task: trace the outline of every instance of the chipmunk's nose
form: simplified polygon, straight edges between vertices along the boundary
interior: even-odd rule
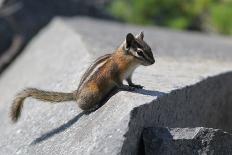
[[[154,55],[153,57],[153,53],[154,52],[150,51],[146,54],[149,56],[149,61],[150,65],[154,64],[155,62]]]
[[[148,65],[151,65],[155,63],[155,60],[153,58],[151,61],[151,58],[148,62]]]
[[[155,59],[154,58],[152,64],[156,63],[155,62]]]
[[[155,59],[151,59],[153,60],[149,62],[152,64],[156,63],[155,62]]]

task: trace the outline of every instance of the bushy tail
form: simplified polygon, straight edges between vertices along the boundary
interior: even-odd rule
[[[31,97],[39,100],[53,102],[53,103],[56,102],[70,101],[75,100],[74,95],[74,93],[69,93],[57,92],[53,92],[45,91],[34,88],[28,88],[19,93],[13,101],[13,103],[11,107],[10,116],[13,122],[16,122],[20,116],[23,105],[24,100],[28,97]]]

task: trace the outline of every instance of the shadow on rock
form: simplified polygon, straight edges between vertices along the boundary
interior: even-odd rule
[[[132,93],[136,93],[144,95],[156,97],[160,97],[166,94],[163,92],[153,90],[139,89],[134,90],[136,91],[132,91]]]
[[[181,89],[175,90],[168,94],[162,95],[148,104],[145,104],[135,108],[132,110],[127,132],[125,135],[125,140],[122,147],[121,154],[138,154],[140,151],[139,147],[141,142],[141,135],[144,128],[151,127],[160,127],[179,128],[204,127],[220,129],[232,133],[232,115],[231,111],[232,107],[232,71],[212,77],[210,77],[202,81],[191,86],[186,87]]]
[[[66,123],[57,128],[50,131],[42,135],[34,140],[31,144],[32,145],[38,144],[39,143],[50,138],[55,135],[64,131],[68,128],[70,127],[82,117],[85,113],[86,112],[82,112],[70,120]]]
[[[154,127],[144,128],[142,135],[140,148],[141,152],[138,154],[154,155],[152,154],[165,155],[172,155],[176,154],[186,155],[207,154],[229,154],[232,150],[232,136],[231,134],[218,129],[200,127],[192,128],[176,128]]]
[[[94,112],[102,106],[113,96],[119,92],[120,91],[116,88],[114,88],[109,94],[109,95],[104,98],[97,107],[92,110],[91,110],[87,112],[81,112],[81,113],[77,115],[66,123],[42,135],[34,140],[31,144],[31,145],[35,145],[52,137],[55,135],[60,133],[64,131],[70,127],[74,124],[84,115],[88,115]],[[160,96],[165,94],[165,93],[157,91],[148,90],[144,89],[137,89],[134,91],[130,91],[133,93],[137,93],[145,95],[156,96]]]
[[[108,96],[107,96],[93,109],[89,111],[85,111],[84,113],[84,111],[77,115],[66,123],[65,123],[62,125],[42,135],[34,140],[30,145],[35,145],[52,137],[55,135],[60,133],[64,131],[70,127],[74,124],[84,115],[88,115],[92,113],[93,112],[94,112],[102,106],[113,96],[118,92],[119,92],[116,88],[114,89],[112,89]]]

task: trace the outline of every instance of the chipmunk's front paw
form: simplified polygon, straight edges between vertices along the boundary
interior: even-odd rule
[[[141,89],[145,86],[143,86],[134,84],[130,84],[129,86],[134,88]]]
[[[127,91],[134,91],[135,89],[135,87],[132,87],[127,85],[123,85],[119,87],[120,90]]]

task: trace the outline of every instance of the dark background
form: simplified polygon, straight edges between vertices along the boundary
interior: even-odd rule
[[[167,27],[174,29],[188,30],[201,32],[203,33],[221,35],[232,35],[232,0],[84,0],[28,0],[1,0],[0,5],[0,73],[22,52],[24,48],[36,34],[54,18],[54,17],[59,16],[71,17],[76,16],[89,16],[109,20],[116,20],[120,22],[124,22],[141,25],[153,25]]]

